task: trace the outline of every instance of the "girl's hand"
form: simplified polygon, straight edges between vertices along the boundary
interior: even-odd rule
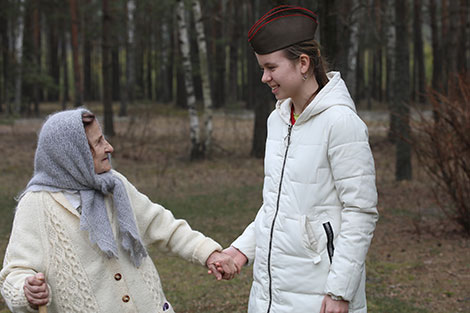
[[[348,301],[340,300],[334,300],[328,295],[326,295],[323,300],[321,308],[320,313],[348,313],[349,303]]]

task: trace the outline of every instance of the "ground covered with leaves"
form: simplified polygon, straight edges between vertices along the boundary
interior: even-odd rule
[[[155,202],[162,204],[172,211],[176,217],[186,219],[193,228],[201,231],[227,247],[254,218],[262,200],[263,161],[249,157],[253,127],[252,116],[248,113],[217,113],[214,119],[214,147],[210,159],[189,163],[189,136],[188,121],[186,113],[143,107],[131,113],[133,117],[116,119],[117,136],[110,140],[115,148],[112,165]],[[407,182],[394,182],[394,147],[386,139],[386,122],[365,111],[362,115],[369,127],[371,144],[376,162],[380,217],[367,261],[367,287],[369,312],[427,312],[432,313],[470,312],[470,240],[441,211],[435,202],[430,180],[414,161],[414,180]],[[167,296],[177,312],[246,312],[251,279],[251,267],[245,267],[240,275],[233,281],[216,282],[202,267],[190,264],[174,256],[168,256],[150,247],[150,252],[162,277],[163,285]],[[13,197],[24,188],[32,173],[37,134],[42,119],[10,120],[0,119],[0,255],[2,259],[8,241],[15,204]],[[9,312],[0,299],[0,313]]]

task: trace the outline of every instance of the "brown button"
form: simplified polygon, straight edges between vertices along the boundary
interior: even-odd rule
[[[114,276],[115,280],[119,281],[120,279],[121,281],[122,275],[120,273],[116,273]]]
[[[122,297],[122,301],[126,303],[130,301],[130,297],[127,295],[126,295]]]

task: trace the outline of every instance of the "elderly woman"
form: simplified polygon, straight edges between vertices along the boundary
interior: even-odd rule
[[[35,312],[39,306],[48,304],[50,312],[146,312],[173,312],[173,308],[164,295],[158,273],[145,247],[153,243],[161,250],[174,253],[189,261],[206,265],[221,279],[222,274],[215,269],[214,264],[220,264],[225,278],[233,276],[238,270],[231,258],[220,253],[221,245],[190,228],[186,221],[175,219],[170,211],[152,202],[135,188],[122,174],[112,170],[109,156],[114,149],[106,140],[94,115],[88,110],[80,108],[75,110],[65,111],[50,116],[44,124],[40,133],[35,158],[35,168],[33,177],[20,197],[0,279],[1,292],[12,312]]]

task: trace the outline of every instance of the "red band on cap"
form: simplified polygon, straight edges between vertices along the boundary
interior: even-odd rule
[[[267,14],[268,15],[272,12],[280,8],[285,7],[291,7],[288,5],[280,5],[270,10],[261,17],[250,29],[248,33],[248,36],[250,36],[250,34],[254,29],[259,24],[266,18],[267,18]]]
[[[304,16],[309,18],[313,20],[318,24],[318,22],[316,19],[317,15],[311,11],[302,7],[296,6],[286,5],[282,5],[272,9],[269,11],[258,20],[250,29],[248,33],[248,37],[249,37],[248,41],[250,41],[259,30],[261,28],[270,22],[277,19],[282,17],[293,16]],[[307,12],[315,16],[315,17],[311,17],[307,15],[303,14],[299,14],[283,15],[279,17],[273,19],[263,24],[255,31],[255,28],[268,18],[272,16],[281,12],[289,11],[292,10],[302,10]]]
[[[304,14],[290,14],[288,15],[283,15],[272,19],[266,22],[259,27],[253,34],[249,35],[248,41],[251,41],[257,32],[265,26],[270,23],[278,19],[286,17],[295,16],[299,16],[309,18],[316,22],[318,24],[317,20],[315,18],[308,16]]]

